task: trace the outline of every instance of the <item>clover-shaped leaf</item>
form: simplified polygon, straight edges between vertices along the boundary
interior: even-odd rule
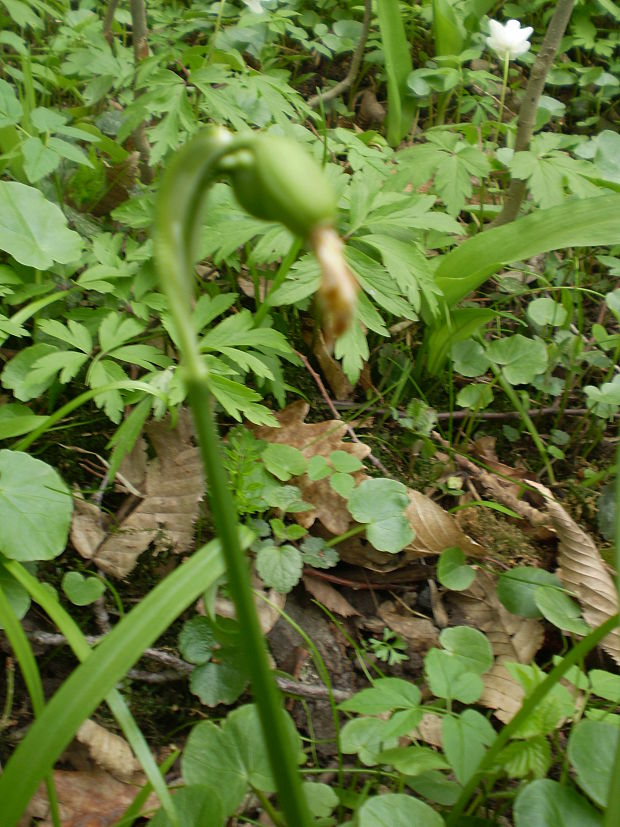
[[[367,524],[366,535],[369,542],[378,550],[393,553],[400,551],[413,540],[415,535],[404,513],[409,504],[406,488],[402,483],[383,478],[365,480],[351,492],[347,505],[350,513],[357,522]]]

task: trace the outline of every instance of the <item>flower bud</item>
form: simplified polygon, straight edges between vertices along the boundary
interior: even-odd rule
[[[327,178],[322,169],[306,151],[293,141],[278,136],[255,134],[237,157],[237,163],[231,164],[229,172],[236,197],[242,207],[254,216],[270,221],[280,222],[295,234],[306,239],[318,226],[331,224],[335,216],[336,206],[334,194]]]

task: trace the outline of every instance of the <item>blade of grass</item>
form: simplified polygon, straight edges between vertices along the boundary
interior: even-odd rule
[[[387,139],[390,146],[397,146],[410,129],[414,117],[416,104],[412,96],[408,95],[407,78],[413,69],[409,45],[407,41],[398,0],[377,0],[377,11],[383,47],[388,95],[387,120]]]
[[[30,697],[35,718],[42,714],[45,704],[45,700],[40,675],[32,649],[23,629],[1,587],[0,588],[0,623],[8,638],[12,649],[19,663],[23,678]],[[55,827],[60,827],[60,819],[57,796],[52,771],[46,773],[45,780],[50,806],[52,820]]]
[[[154,588],[106,637],[87,660],[74,671],[48,703],[8,762],[0,779],[0,798],[3,808],[3,827],[15,827],[39,783],[74,735],[82,721],[89,717],[103,699],[134,664],[140,656],[189,605],[225,572],[218,541],[213,541],[196,553]],[[252,538],[246,534],[244,538],[244,545]]]

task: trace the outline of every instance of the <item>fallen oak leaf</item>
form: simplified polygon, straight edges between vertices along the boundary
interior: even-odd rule
[[[402,567],[421,555],[438,554],[448,547],[459,547],[466,554],[478,556],[483,552],[482,547],[475,543],[461,531],[454,517],[422,493],[402,486],[410,502],[404,513],[414,537],[399,553],[380,551],[354,537],[338,545],[339,556],[346,562],[379,571],[389,571]],[[358,442],[344,442],[342,438],[346,432],[346,424],[339,419],[310,424],[304,422],[310,406],[301,399],[275,415],[281,427],[255,426],[251,428],[256,437],[272,443],[291,445],[301,451],[308,461],[315,456],[329,457],[333,451],[345,451],[363,461],[370,453],[370,447]],[[334,491],[328,477],[318,480],[311,480],[306,473],[291,480],[299,487],[304,501],[312,505],[311,509],[296,514],[295,519],[306,528],[311,528],[317,520],[334,536],[344,534],[354,523],[345,498]],[[352,474],[356,487],[371,479],[363,469]]]

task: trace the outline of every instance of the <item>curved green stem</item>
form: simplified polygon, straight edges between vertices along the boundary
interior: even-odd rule
[[[206,383],[207,371],[191,321],[194,281],[192,271],[196,238],[201,226],[201,209],[208,189],[222,170],[234,170],[234,153],[251,146],[252,136],[235,139],[222,129],[199,134],[177,154],[163,179],[156,209],[154,248],[162,287],[167,297],[182,357],[187,389],[208,484],[214,524],[221,543],[227,569],[229,586],[243,633],[244,652],[272,769],[278,788],[279,802],[289,827],[310,827],[311,819],[303,793],[297,767],[297,756],[288,735],[287,723],[280,695],[271,672],[264,638],[255,608],[248,562],[239,543],[236,509],[220,453],[210,394]]]

